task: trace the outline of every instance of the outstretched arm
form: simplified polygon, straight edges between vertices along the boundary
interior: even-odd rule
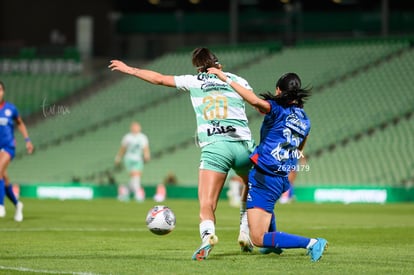
[[[124,156],[126,151],[126,147],[122,145],[120,146],[122,147],[120,147],[118,152],[115,158],[115,165],[119,165],[120,164],[122,159]]]
[[[150,149],[149,145],[148,145],[144,147],[143,152],[144,160],[145,162],[149,162],[151,158]]]
[[[161,85],[171,87],[176,87],[175,83],[174,76],[168,75],[164,75],[154,71],[136,68],[129,66],[123,62],[118,60],[111,60],[108,67],[113,71],[117,71],[134,76],[155,85]]]
[[[25,139],[26,145],[26,149],[29,154],[32,154],[34,147],[29,137],[27,129],[24,122],[23,121],[19,115],[16,120],[16,124],[24,139]]]
[[[270,111],[271,107],[269,103],[269,102],[258,97],[254,92],[250,90],[245,88],[236,82],[232,81],[224,74],[222,70],[213,67],[208,69],[208,73],[215,74],[221,80],[228,83],[243,99],[262,113],[267,113]]]

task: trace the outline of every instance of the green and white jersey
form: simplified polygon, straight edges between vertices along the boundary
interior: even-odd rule
[[[176,88],[182,91],[189,91],[194,111],[196,115],[198,140],[200,147],[218,141],[235,141],[252,140],[251,132],[248,126],[248,122],[245,110],[245,102],[241,96],[231,88],[231,86],[217,78],[214,74],[200,73],[196,75],[190,75],[174,76]],[[248,89],[252,89],[246,80],[236,75],[226,72],[226,76]]]
[[[125,160],[136,161],[143,161],[143,150],[147,145],[148,147],[148,139],[146,135],[142,133],[135,134],[131,133],[127,133],[123,138],[121,143],[126,149],[126,151],[124,157]]]

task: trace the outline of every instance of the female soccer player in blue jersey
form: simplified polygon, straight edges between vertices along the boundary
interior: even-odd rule
[[[5,178],[8,165],[15,156],[15,147],[14,128],[15,124],[25,139],[27,152],[31,154],[33,150],[33,145],[30,140],[27,129],[23,121],[19,115],[17,108],[12,104],[4,100],[5,88],[4,83],[0,81],[0,217],[5,217],[6,213],[4,205],[4,200],[5,192],[16,206],[15,220],[19,222],[23,220],[23,213],[22,215],[23,204],[16,199],[13,192],[11,183],[5,186]]]
[[[192,259],[197,260],[205,260],[218,239],[215,233],[215,212],[220,194],[226,179],[228,172],[232,169],[247,182],[248,174],[251,167],[249,156],[254,146],[251,133],[247,123],[244,100],[225,82],[220,81],[216,76],[207,73],[207,68],[215,67],[220,71],[222,67],[215,55],[206,48],[196,48],[192,54],[192,63],[197,69],[197,75],[183,75],[179,76],[165,75],[149,70],[133,68],[118,60],[111,60],[109,68],[114,71],[119,71],[136,77],[153,84],[177,88],[182,91],[189,92],[196,116],[198,141],[201,149],[198,192],[200,208],[200,223],[199,227],[202,244],[194,253]],[[246,211],[246,202],[247,192],[244,192],[243,201],[240,208],[241,216],[240,231],[238,240],[242,251],[251,251],[253,247],[249,236]],[[236,75],[227,73],[233,81],[251,90],[247,81]]]
[[[247,201],[247,208],[251,239],[256,246],[262,247],[261,252],[266,253],[274,252],[278,254],[282,253],[282,249],[289,248],[307,248],[312,261],[317,261],[321,258],[328,241],[322,238],[309,238],[276,231],[276,227],[274,211],[275,204],[283,192],[287,191],[289,187],[288,175],[291,170],[296,168],[296,159],[300,157],[310,130],[310,121],[303,109],[304,102],[310,94],[310,90],[301,87],[301,81],[296,73],[286,73],[277,81],[275,95],[269,93],[261,94],[262,98],[257,97],[251,90],[246,89],[233,81],[223,72],[214,68],[209,68],[208,72],[216,75],[223,81],[228,83],[250,104],[265,115],[261,128],[260,137],[260,142],[250,157],[254,165],[249,175],[249,189]]]

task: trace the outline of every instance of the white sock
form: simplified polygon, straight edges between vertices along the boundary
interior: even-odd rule
[[[140,177],[138,176],[134,176],[132,177],[131,178],[129,184],[130,188],[135,191],[136,190],[140,189],[141,187],[140,181]]]
[[[141,199],[142,194],[140,194],[141,184],[140,179],[142,179],[138,176],[133,176],[130,180],[130,186],[131,190],[133,190],[136,199]]]
[[[240,200],[240,182],[235,180],[230,180],[229,183],[229,188],[230,194],[232,198],[238,201]]]
[[[314,245],[317,241],[317,239],[311,238],[307,246],[306,245],[306,249],[308,249]]]
[[[246,202],[241,202],[240,211],[240,231],[242,231],[248,233],[249,233],[248,221],[247,217]]]
[[[210,220],[205,220],[201,222],[199,226],[200,236],[203,241],[206,236],[212,234],[214,235],[215,233],[215,226],[214,221]]]

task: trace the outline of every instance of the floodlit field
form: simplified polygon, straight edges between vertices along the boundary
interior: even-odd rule
[[[146,230],[145,219],[147,212],[155,203],[150,201],[140,204],[134,202],[122,203],[115,200],[101,199],[90,201],[67,201],[23,199],[25,219],[21,224],[13,221],[13,209],[10,203],[5,203],[8,211],[6,218],[0,220],[0,274],[414,274],[414,204],[388,204],[384,205],[362,204],[312,204],[298,203],[286,205],[277,205],[276,210],[278,230],[308,236],[326,238],[329,242],[329,247],[320,262],[313,263],[302,249],[287,250],[280,256],[274,254],[266,255],[259,254],[257,248],[252,254],[241,254],[237,242],[239,217],[239,209],[231,208],[225,200],[220,202],[217,212],[217,225],[216,232],[219,238],[219,242],[208,259],[202,262],[192,261],[191,256],[200,243],[198,229],[198,204],[196,200],[167,200],[164,204],[172,208],[177,218],[176,230],[165,236],[157,236]]]

